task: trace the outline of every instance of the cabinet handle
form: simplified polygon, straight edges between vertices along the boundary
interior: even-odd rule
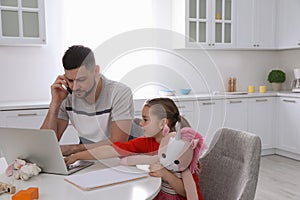
[[[258,44],[255,46],[259,47],[261,45]]]
[[[256,99],[256,102],[267,102],[269,100],[267,99]]]
[[[284,102],[292,103],[296,103],[296,101],[295,100],[291,100],[283,99]]]
[[[212,46],[215,46],[215,44],[212,44]]]
[[[214,102],[203,102],[202,105],[214,105],[216,103]]]
[[[37,116],[37,113],[20,113],[22,114],[17,114],[18,117],[31,116]]]
[[[211,44],[208,44],[208,46],[211,46]]]
[[[252,45],[255,47],[256,47],[256,44]]]
[[[300,46],[300,43],[297,43],[298,46]]]
[[[230,104],[237,103],[242,103],[242,101],[240,100],[236,101],[229,101]]]

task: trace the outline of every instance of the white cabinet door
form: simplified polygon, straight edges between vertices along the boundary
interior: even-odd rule
[[[48,109],[33,109],[31,110],[18,110],[6,111],[2,111],[0,112],[1,118],[1,125],[5,127],[24,128],[34,128],[32,129],[40,128],[45,117],[47,113]]]
[[[275,102],[273,97],[262,97],[260,98],[254,98],[248,99],[248,131],[257,135],[261,138],[262,142],[262,147],[263,149],[267,149],[274,148],[275,136],[274,130],[273,128],[275,124],[275,114],[274,110]]]
[[[195,107],[194,116],[195,126],[196,130],[200,132],[205,138],[207,144],[209,143],[217,129],[218,129],[223,126],[224,119],[224,115],[222,112],[224,105],[224,101],[222,100],[197,100],[199,101],[195,101],[194,107]]]
[[[224,126],[227,127],[236,129],[241,130],[247,131],[247,99],[228,99],[227,98],[224,112],[225,114],[225,121]]]
[[[187,0],[186,9],[186,30],[185,32],[188,39],[187,44],[188,47],[202,47],[210,49],[211,48],[223,48],[234,47],[235,43],[235,0]],[[180,9],[179,5],[176,7]],[[180,12],[175,12],[175,14]]]
[[[276,0],[238,0],[237,3],[237,26],[236,24],[237,30],[237,48],[254,48],[271,49],[276,48],[275,43],[276,18]]]
[[[142,112],[143,104],[145,103],[146,99],[135,99],[134,102],[134,114],[136,118],[142,118]]]
[[[278,111],[277,136],[278,134],[277,148],[287,151],[295,153],[300,153],[300,125],[299,121],[300,111],[300,99],[298,98],[290,98],[280,97],[278,103]]]
[[[277,42],[278,48],[282,49],[287,48],[299,48],[300,46],[300,1],[298,0],[279,0],[278,3],[278,19],[277,34],[278,32],[277,38]]]
[[[177,106],[179,110],[181,116],[182,116],[188,121],[192,128],[193,127],[194,129],[194,104],[193,106],[194,102],[192,101],[175,101],[175,103]]]
[[[1,122],[0,126],[5,127],[20,128],[39,129],[41,126],[47,114],[48,110],[49,109],[26,109],[22,110],[18,110],[2,111],[0,113],[0,118]],[[60,141],[60,144],[75,144],[79,142],[78,135],[74,127],[70,124],[69,124],[62,137]]]

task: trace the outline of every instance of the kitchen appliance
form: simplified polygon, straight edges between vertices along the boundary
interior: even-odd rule
[[[300,92],[300,69],[294,69],[294,74],[295,78],[296,79],[292,80],[292,92]]]

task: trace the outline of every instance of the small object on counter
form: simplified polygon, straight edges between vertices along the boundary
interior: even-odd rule
[[[228,92],[236,92],[236,78],[235,77],[231,78],[231,76],[228,80]]]
[[[248,93],[254,93],[255,89],[256,88],[252,85],[249,85],[248,88]]]
[[[33,176],[37,175],[41,172],[41,168],[40,168],[34,163],[29,163],[21,159],[16,159],[15,161],[8,166],[6,170],[6,174],[7,176],[11,176],[13,175],[16,180],[20,179],[24,181],[26,181]]]
[[[233,92],[232,89],[233,78],[232,80],[231,76],[228,80],[228,92]]]
[[[34,200],[39,198],[39,192],[37,187],[32,187],[25,190],[21,190],[14,195],[12,196],[12,200]]]
[[[15,186],[13,186],[13,185],[1,182],[0,183],[0,194],[7,193],[14,194],[16,190]]]
[[[190,93],[191,89],[180,89],[180,93],[183,95],[188,95]]]
[[[236,78],[234,78],[236,77],[232,78],[232,92],[236,92]]]
[[[161,89],[163,90],[159,90],[159,94],[165,96],[174,96],[175,94],[175,90],[167,90]]]
[[[266,86],[259,86],[259,92],[262,93],[266,93]]]

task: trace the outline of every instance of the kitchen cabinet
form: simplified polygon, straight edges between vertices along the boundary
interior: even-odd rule
[[[300,48],[300,1],[298,0],[278,0],[278,14],[277,39],[277,44],[279,49],[294,48]]]
[[[274,128],[276,117],[274,108],[275,106],[275,99],[272,97],[261,97],[259,98],[249,98],[248,101],[248,131],[257,135],[261,138],[262,144],[262,149],[271,149],[275,147],[275,139]]]
[[[233,99],[229,99],[225,100],[225,106],[223,111],[222,111],[225,115],[225,119],[224,126],[240,130],[248,130],[247,127],[247,99],[237,98]]]
[[[298,98],[294,98],[280,97],[278,100],[278,113],[277,134],[278,139],[277,142],[277,148],[283,150],[294,153],[300,153],[300,127],[299,123],[300,109],[300,99]]]
[[[142,109],[144,104],[146,100],[147,99],[135,99],[134,102],[134,115],[136,118],[140,118],[141,120],[142,116]]]
[[[194,121],[194,102],[192,101],[174,101],[178,108],[181,116],[182,116],[188,121],[192,128],[193,127],[195,126]]]
[[[224,118],[224,113],[222,113],[222,112],[224,105],[224,100],[215,100],[211,99],[209,100],[197,100],[194,105],[195,109],[194,115],[195,129],[202,134],[205,138],[207,144],[210,144],[209,143],[217,129],[218,129],[223,126]]]
[[[23,110],[18,110],[2,111],[0,112],[1,120],[1,126],[4,127],[24,128],[40,128],[41,125],[47,113],[48,109],[27,109]]]
[[[275,41],[276,19],[276,0],[237,0],[237,24],[236,26],[237,30],[236,32],[237,40],[236,44],[237,48],[256,49],[276,49]]]
[[[3,127],[23,128],[34,129],[39,129],[41,126],[47,114],[48,110],[47,108],[42,108],[40,109],[26,109],[8,110],[0,111],[0,126]],[[60,141],[60,144],[70,144],[79,143],[79,141],[75,128],[70,124],[69,124],[62,137]]]
[[[186,47],[190,47],[210,49],[225,48],[234,47],[235,43],[235,4],[236,0],[186,0],[183,6],[184,1],[179,0],[174,0],[172,7],[173,7],[173,30],[177,32],[182,33],[187,36]],[[182,18],[186,20],[182,24]]]
[[[25,1],[16,0],[12,1],[0,1],[0,45],[39,45],[46,44],[45,11],[44,0]]]

